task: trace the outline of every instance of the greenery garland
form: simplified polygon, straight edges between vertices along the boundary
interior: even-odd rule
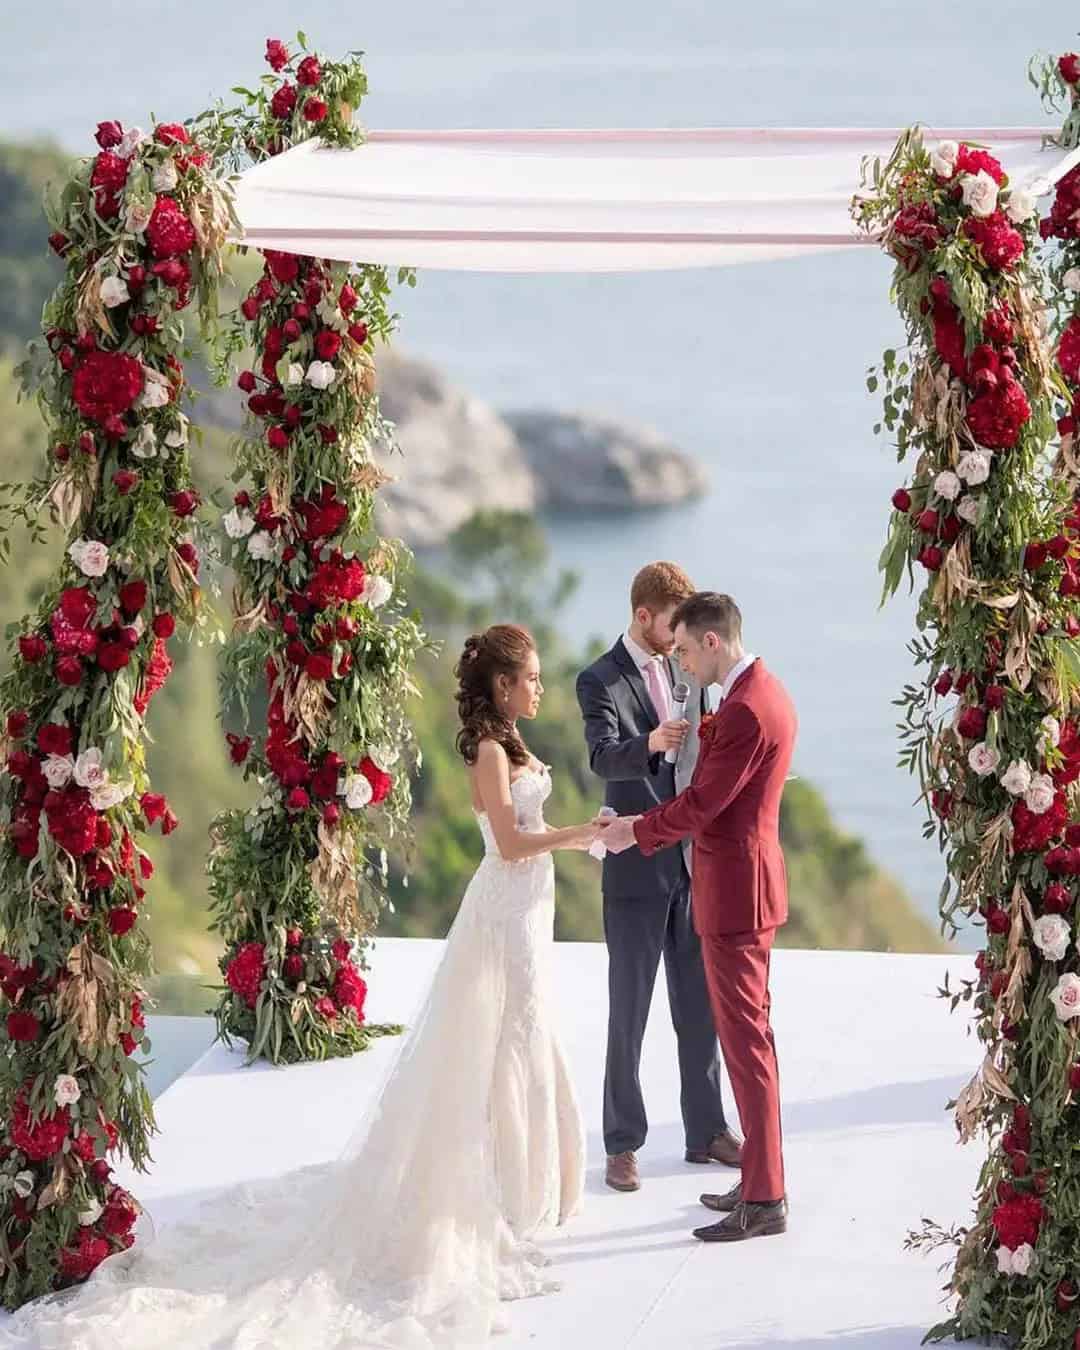
[[[159,124],[151,135],[107,121],[96,129],[99,148],[47,202],[52,248],[66,263],[66,275],[44,312],[45,346],[33,347],[21,372],[47,423],[45,470],[22,492],[18,513],[32,523],[46,504],[70,536],[65,558],[35,613],[9,630],[13,667],[0,686],[6,772],[0,775],[0,985],[5,1003],[0,1071],[0,1262],[7,1307],[85,1278],[108,1254],[131,1245],[139,1204],[111,1179],[110,1153],[122,1147],[141,1170],[155,1120],[136,1049],[149,1049],[142,1009],[151,953],[141,914],[152,866],[139,839],[156,822],[167,835],[179,824],[164,797],[151,791],[145,760],[147,707],[170,673],[169,639],[198,620],[200,558],[205,542],[189,468],[181,312],[195,292],[204,323],[212,323],[229,207],[207,154],[180,124]]]
[[[400,545],[377,538],[374,521],[375,492],[387,478],[371,458],[372,443],[393,439],[377,408],[373,348],[393,332],[388,270],[266,251],[261,274],[240,306],[224,354],[253,350],[255,360],[237,379],[249,407],[245,433],[236,443],[236,481],[245,483],[224,520],[225,548],[236,574],[234,634],[226,652],[222,700],[227,710],[241,710],[247,725],[228,734],[233,760],[259,788],[251,810],[226,812],[215,821],[209,867],[216,928],[227,940],[217,1021],[222,1037],[246,1039],[250,1056],[285,1062],[351,1054],[388,1029],[364,1022],[363,948],[386,899],[388,850],[406,831],[410,802],[409,765],[418,759],[406,713],[412,662],[425,641],[416,617],[407,614],[401,585],[408,557]],[[232,166],[282,152],[315,135],[326,146],[349,148],[363,139],[351,118],[367,87],[357,55],[337,64],[308,51],[302,34],[295,55],[277,40],[268,40],[266,58],[273,69],[256,92],[241,88],[242,107],[214,112],[196,123],[221,160]],[[256,739],[248,694],[266,677],[265,732]],[[411,283],[413,274],[402,268],[396,280]]]

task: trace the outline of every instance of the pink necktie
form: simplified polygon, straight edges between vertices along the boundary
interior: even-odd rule
[[[667,686],[660,668],[660,659],[651,659],[644,668],[645,680],[659,723],[670,719],[671,711]]]

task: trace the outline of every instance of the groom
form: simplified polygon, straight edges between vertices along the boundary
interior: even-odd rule
[[[635,1191],[640,1185],[636,1155],[646,1138],[647,1120],[639,1079],[641,1047],[661,953],[664,959],[670,1007],[678,1045],[687,1162],[739,1166],[740,1142],[726,1127],[721,1096],[721,1073],[699,941],[690,916],[689,847],[604,859],[602,884],[604,929],[609,961],[609,1009],[603,1119],[607,1158],[606,1183],[617,1191]],[[642,568],[631,585],[631,625],[610,650],[579,675],[577,685],[591,767],[606,783],[605,802],[618,814],[636,814],[670,799],[689,782],[697,754],[697,727],[704,699],[699,688],[692,688],[684,716],[675,713],[673,694],[678,678],[670,660],[673,641],[670,619],[677,605],[694,593],[689,577],[675,564],[661,561]]]
[[[776,930],[787,918],[787,878],[779,837],[779,808],[798,726],[794,706],[780,682],[742,646],[740,612],[731,597],[708,592],[694,594],[672,614],[676,656],[682,669],[701,684],[722,683],[720,710],[702,725],[700,753],[690,786],[675,798],[638,816],[609,821],[601,836],[608,850],[619,853],[636,843],[646,857],[688,836],[693,839],[694,921],[701,938],[713,1014],[745,1134],[741,1180],[727,1195],[702,1195],[704,1205],[728,1217],[694,1232],[704,1241],[731,1241],[784,1232],[787,1220],[776,1051],[770,1022],[769,965]]]

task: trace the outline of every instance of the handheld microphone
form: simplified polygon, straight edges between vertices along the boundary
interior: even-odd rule
[[[680,682],[675,684],[672,692],[673,710],[673,720],[679,720],[684,717],[690,694],[690,688],[686,683]],[[670,748],[665,754],[665,762],[670,765],[675,765],[678,755],[678,751]]]

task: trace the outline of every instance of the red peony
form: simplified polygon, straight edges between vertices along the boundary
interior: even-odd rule
[[[1013,849],[1016,853],[1044,851],[1064,831],[1068,817],[1064,794],[1058,791],[1050,809],[1042,814],[1032,813],[1023,800],[1015,801],[1012,810],[1013,838]]]
[[[921,202],[905,205],[898,213],[893,224],[893,234],[919,245],[928,250],[935,248],[943,236],[934,208],[930,202]]]
[[[284,43],[276,39],[267,39],[265,58],[268,63],[275,72],[279,72],[288,64],[289,58],[288,50]]]
[[[125,1190],[117,1185],[110,1195],[100,1220],[100,1226],[103,1231],[111,1236],[122,1236],[128,1233],[134,1225],[140,1211],[133,1197]]]
[[[175,258],[190,251],[196,242],[195,230],[186,214],[173,198],[160,195],[156,199],[152,215],[145,232],[154,257],[160,259]]]
[[[183,125],[175,123],[164,123],[157,126],[154,133],[154,138],[158,143],[166,145],[181,144],[188,144],[190,140],[189,134]]]
[[[980,249],[987,266],[995,270],[1009,269],[1024,252],[1024,238],[1008,221],[1002,212],[998,210],[983,218],[972,216],[965,221],[964,230]]]
[[[15,710],[8,714],[6,721],[6,731],[8,736],[20,740],[25,734],[29,726],[29,714],[23,710]]]
[[[343,530],[348,519],[348,508],[345,503],[337,500],[335,487],[331,484],[323,484],[318,501],[304,501],[299,504],[298,509],[304,520],[303,536],[306,541],[312,542],[338,534]]]
[[[42,754],[48,755],[53,754],[62,756],[71,753],[73,745],[73,735],[70,727],[62,724],[48,723],[39,728],[37,739],[38,746]]]
[[[331,361],[338,355],[341,345],[341,336],[332,329],[323,329],[316,335],[314,344],[316,355],[324,361]]]
[[[255,1008],[260,988],[266,975],[265,948],[263,944],[256,942],[247,942],[240,945],[232,959],[227,965],[225,974],[227,986],[251,1008]]]
[[[60,1153],[70,1128],[70,1117],[67,1106],[42,1116],[36,1123],[32,1123],[27,1102],[27,1090],[24,1086],[16,1095],[10,1123],[11,1143],[31,1160],[43,1161]]]
[[[365,757],[358,766],[359,772],[367,778],[371,786],[373,794],[371,805],[377,805],[386,799],[392,790],[393,780],[391,776],[379,768],[369,757]]]
[[[977,396],[967,405],[967,421],[974,438],[983,446],[993,449],[1009,449],[1016,445],[1021,429],[1031,416],[1030,404],[1021,385],[1014,380],[1001,382]]]
[[[271,110],[275,117],[284,120],[290,118],[296,106],[297,100],[297,91],[294,85],[286,83],[275,92],[271,100]]]
[[[131,658],[130,651],[125,643],[116,641],[102,643],[98,651],[97,656],[99,667],[107,673],[114,673],[128,666]]]
[[[1070,85],[1080,84],[1080,56],[1073,53],[1067,53],[1058,58],[1057,66],[1063,80]]]
[[[319,564],[306,589],[306,598],[317,608],[323,608],[336,603],[344,603],[359,598],[364,586],[365,574],[363,564],[357,559],[346,560],[340,553],[335,551],[328,560]]]
[[[367,990],[366,984],[352,964],[347,963],[340,966],[335,975],[332,990],[332,997],[339,1008],[343,1010],[352,1008],[358,1022],[364,1022],[364,1006]]]
[[[121,937],[127,934],[135,925],[137,921],[137,913],[129,907],[115,907],[109,911],[108,920],[110,933],[114,936]]]
[[[92,186],[111,194],[120,193],[126,185],[129,168],[129,160],[112,153],[107,149],[96,155],[90,181]]]
[[[324,996],[315,1001],[314,1009],[329,1021],[334,1021],[338,1014],[338,1009],[332,997]]]
[[[968,706],[963,709],[956,722],[956,729],[959,735],[969,740],[981,740],[985,734],[987,722],[987,718],[985,710],[977,706]]]
[[[85,790],[70,786],[62,792],[50,792],[45,800],[45,810],[49,832],[59,845],[76,857],[83,856],[96,848],[97,834],[97,815]]]
[[[38,1039],[41,1028],[40,1022],[33,1014],[19,1010],[8,1013],[7,1022],[7,1033],[10,1040],[16,1042],[32,1042]]]
[[[60,1252],[60,1272],[66,1279],[81,1281],[89,1277],[93,1272],[111,1253],[112,1249],[106,1239],[98,1234],[93,1227],[80,1226],[72,1245],[62,1248]]]
[[[981,171],[987,172],[1000,187],[1004,181],[1005,176],[1004,171],[999,161],[985,150],[977,149],[965,144],[961,144],[957,157],[955,172],[957,175],[968,174],[975,176]]]
[[[938,354],[949,367],[953,375],[963,380],[967,379],[968,372],[965,351],[966,346],[964,329],[959,312],[947,298],[934,303],[934,343]]]
[[[162,819],[167,809],[166,799],[162,794],[144,793],[140,799],[140,806],[147,824],[152,825],[158,820]]]
[[[1050,883],[1043,894],[1042,905],[1043,912],[1049,914],[1053,913],[1060,914],[1066,913],[1072,904],[1072,895],[1066,887],[1060,883]]]
[[[299,275],[299,258],[292,253],[271,250],[267,250],[264,254],[268,268],[275,279],[283,285],[291,284]],[[280,356],[282,352],[278,351],[276,355]],[[283,335],[287,336],[283,328]]]
[[[332,658],[329,654],[321,652],[313,652],[306,656],[304,664],[305,672],[310,679],[318,681],[326,681],[333,677],[333,663]]]
[[[35,664],[41,661],[47,653],[47,643],[40,635],[21,635],[18,640],[18,645],[21,659],[28,664]]]
[[[148,590],[146,582],[141,580],[125,583],[119,590],[119,598],[121,606],[125,613],[134,616],[138,614],[146,604]]]
[[[1026,1244],[1033,1246],[1036,1244],[1044,1213],[1042,1202],[1035,1195],[1014,1192],[1011,1197],[994,1209],[992,1221],[1001,1245],[1012,1251]]]
[[[109,417],[121,415],[130,409],[143,390],[144,379],[141,363],[133,357],[124,353],[95,351],[85,355],[79,363],[72,381],[72,397],[81,414],[88,420],[103,424]]]
[[[304,104],[303,115],[308,122],[317,123],[325,120],[328,114],[328,106],[323,100],[309,97]]]
[[[311,87],[317,86],[321,80],[322,74],[320,63],[315,56],[309,56],[302,60],[297,70],[297,80],[300,85]]]

